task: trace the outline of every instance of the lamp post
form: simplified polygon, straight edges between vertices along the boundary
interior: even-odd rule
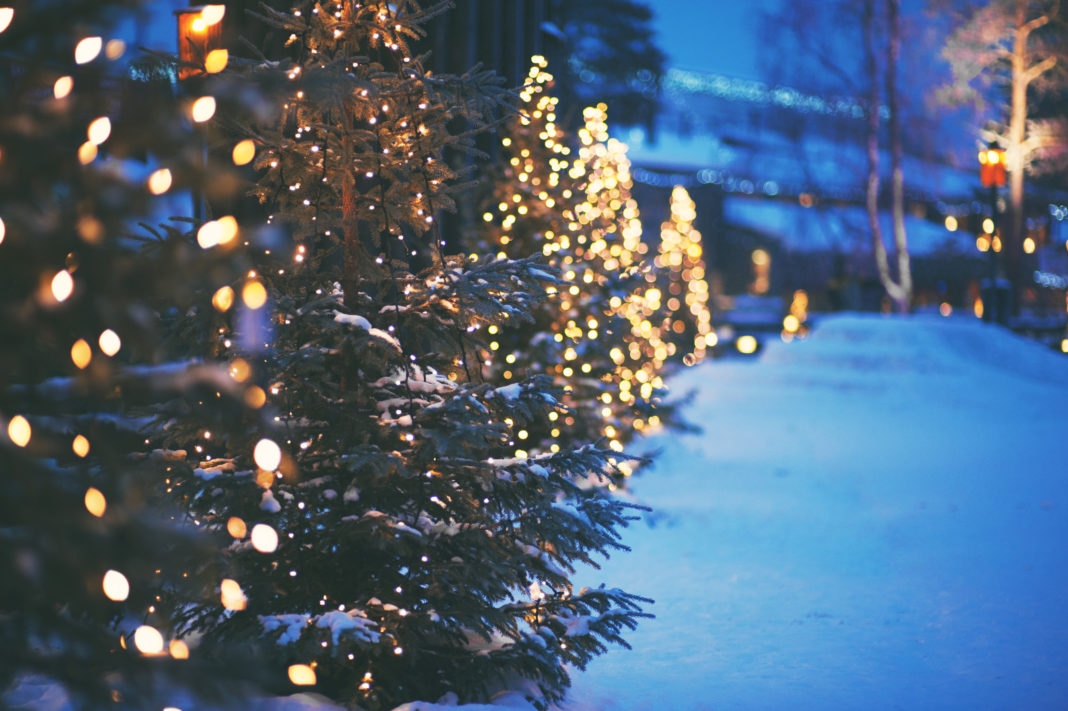
[[[215,51],[223,48],[222,21],[225,14],[226,5],[205,5],[175,11],[177,26],[178,56],[180,61],[178,69],[178,80],[187,82],[220,70],[215,56],[225,55],[225,51]],[[204,198],[200,185],[202,176],[197,175],[193,182],[192,197],[193,218],[198,221],[203,220],[205,216]],[[196,167],[202,173],[207,163],[207,145],[202,138],[198,151]],[[225,57],[222,63],[225,67]]]
[[[990,244],[989,248],[990,260],[990,275],[986,287],[982,289],[983,299],[983,320],[994,321],[1001,324],[1006,323],[1008,314],[1007,289],[999,283],[999,268],[998,255],[1002,243],[998,234],[998,188],[1005,185],[1006,173],[1005,151],[994,142],[990,142],[986,149],[980,151],[978,157],[980,165],[980,177],[982,186],[989,188],[991,215]]]

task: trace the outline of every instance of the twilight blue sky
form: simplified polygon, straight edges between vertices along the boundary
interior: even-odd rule
[[[759,79],[757,63],[759,15],[761,9],[775,6],[778,0],[645,0],[655,13],[655,27],[660,45],[670,57],[670,66],[686,69],[709,71],[749,79]]]

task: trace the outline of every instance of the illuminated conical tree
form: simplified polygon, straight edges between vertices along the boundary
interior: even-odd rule
[[[198,654],[222,660],[237,652],[258,660],[282,690],[301,683],[350,706],[374,710],[455,693],[462,701],[486,699],[497,690],[521,686],[541,705],[559,698],[568,684],[568,667],[581,668],[642,616],[640,599],[618,590],[572,586],[573,568],[619,547],[619,529],[630,518],[629,507],[607,495],[607,483],[617,475],[613,452],[589,446],[526,454],[521,433],[565,412],[560,393],[546,376],[517,377],[509,385],[483,381],[482,372],[496,369],[485,333],[528,318],[558,281],[542,261],[443,256],[434,216],[464,187],[442,159],[444,151],[470,149],[470,135],[510,99],[481,76],[429,76],[406,44],[444,4],[343,2],[305,4],[291,13],[267,11],[264,20],[292,35],[293,60],[253,63],[246,80],[278,92],[274,110],[234,119],[257,145],[258,193],[269,210],[277,240],[251,239],[246,254],[255,267],[244,279],[242,304],[218,303],[225,316],[218,355],[242,382],[260,388],[261,418],[220,438],[208,401],[190,399],[179,418],[161,417],[154,438],[174,456],[172,493],[202,527],[225,537],[217,586],[166,600],[181,630],[199,635]],[[196,331],[196,315],[183,314],[174,332]]]
[[[655,270],[644,259],[647,248],[643,240],[638,207],[630,192],[632,182],[625,144],[608,136],[605,107],[601,105],[584,110],[585,125],[579,132],[580,146],[578,159],[573,163],[569,176],[584,186],[585,199],[576,205],[575,212],[583,231],[574,250],[574,262],[564,266],[572,273],[569,296],[564,302],[565,312],[576,308],[580,314],[603,313],[609,325],[599,331],[597,323],[581,324],[581,318],[571,319],[565,333],[579,339],[585,330],[586,345],[566,354],[582,365],[608,358],[610,375],[602,376],[599,411],[607,421],[603,430],[614,450],[619,451],[634,432],[659,424],[668,410],[661,407],[665,388],[662,371],[670,349],[658,332],[663,318]]]
[[[708,348],[716,344],[716,336],[712,329],[710,312],[708,304],[709,291],[705,276],[701,235],[692,225],[696,216],[695,204],[684,187],[674,186],[670,201],[670,218],[661,225],[661,241],[655,262],[665,283],[661,287],[666,297],[667,316],[660,332],[672,343],[669,352],[683,351],[683,361],[691,366],[704,358]]]
[[[20,2],[0,8],[0,370],[0,706],[58,707],[66,694],[72,706],[90,708],[160,708],[217,688],[241,662],[220,669],[173,640],[157,607],[159,598],[191,572],[183,561],[204,557],[213,547],[191,527],[176,527],[169,514],[150,505],[167,482],[169,463],[146,447],[141,429],[144,407],[163,408],[174,396],[211,397],[219,408],[241,409],[242,389],[222,368],[207,363],[164,364],[156,309],[183,311],[193,305],[192,291],[236,268],[225,254],[204,254],[180,228],[152,238],[135,223],[170,214],[163,193],[193,186],[222,195],[233,178],[222,168],[200,183],[200,139],[173,88],[132,79],[131,51],[114,28],[131,17],[132,2],[70,2],[66,3]],[[27,697],[36,687],[48,690],[41,697]]]

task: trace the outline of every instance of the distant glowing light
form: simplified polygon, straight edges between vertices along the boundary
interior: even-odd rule
[[[111,329],[107,329],[99,335],[98,343],[102,352],[109,357],[118,353],[121,348],[121,340],[117,333]]]
[[[1061,349],[1062,353],[1068,353],[1068,338],[1064,338],[1066,339],[1062,339],[1061,345]]]
[[[951,315],[953,310],[951,305],[947,302],[941,302],[939,309],[940,314],[944,317],[947,317]]]
[[[208,53],[205,59],[205,71],[210,74],[222,72],[226,67],[228,63],[228,50],[224,49],[214,49]]]
[[[244,520],[238,517],[234,516],[228,519],[227,524],[227,531],[234,539],[243,539],[247,533],[247,526]]]
[[[272,527],[266,524],[256,524],[253,528],[251,534],[251,542],[254,548],[259,552],[267,554],[275,552],[278,546],[279,538],[277,531]]]
[[[126,43],[120,39],[112,39],[107,42],[104,49],[105,55],[109,60],[117,60],[125,53],[126,47]]]
[[[1033,254],[1036,249],[1036,244],[1033,238],[1029,237],[1026,237],[1023,242],[1023,251],[1027,254]]]
[[[27,446],[32,436],[32,429],[27,419],[21,415],[15,415],[9,422],[7,430],[9,438],[15,446],[22,447]]]
[[[100,53],[103,46],[102,38],[98,36],[91,36],[83,39],[76,45],[74,57],[77,64],[82,65],[93,61]]]
[[[255,142],[251,139],[243,139],[234,146],[232,153],[232,159],[235,165],[240,166],[246,165],[252,161],[255,157]]]
[[[247,599],[241,587],[235,580],[229,579],[223,579],[220,585],[220,597],[222,604],[226,609],[234,611],[244,610],[247,605]]]
[[[53,296],[57,302],[62,302],[69,298],[73,292],[74,286],[73,278],[68,270],[61,270],[55,274],[51,282],[51,291]]]
[[[164,167],[153,172],[148,178],[147,185],[150,192],[154,195],[160,195],[167,192],[173,184],[172,172]]]
[[[208,121],[214,116],[216,109],[216,99],[212,96],[202,96],[194,101],[191,107],[191,116],[194,122],[200,123]]]
[[[268,295],[263,283],[253,280],[246,283],[242,289],[242,300],[249,309],[255,310],[263,307],[266,303]]]
[[[156,628],[149,625],[142,625],[135,630],[133,638],[135,647],[144,655],[149,656],[153,656],[162,654],[164,649],[164,640],[162,635]]]
[[[988,234],[992,234],[995,229],[994,221],[989,217],[983,219],[982,226],[983,231]]]
[[[63,76],[56,80],[53,86],[53,91],[55,99],[60,100],[66,98],[71,92],[73,88],[73,78],[70,76]]]
[[[93,161],[98,155],[98,147],[90,141],[87,141],[79,147],[78,154],[79,162],[83,165],[87,165]]]
[[[0,33],[4,32],[10,25],[13,19],[14,9],[10,7],[0,7]]]
[[[83,435],[79,434],[75,436],[72,442],[72,450],[76,456],[83,458],[87,456],[90,450],[90,445],[89,440]],[[89,491],[86,492],[86,499],[88,502]],[[90,490],[96,491],[91,486]]]
[[[253,458],[257,466],[261,469],[272,472],[277,470],[281,463],[282,454],[279,445],[273,441],[265,438],[260,440],[254,447]]]
[[[979,252],[988,252],[990,248],[990,238],[986,235],[979,235],[976,239],[976,246]]]
[[[944,222],[945,227],[948,231],[953,232],[958,229],[959,225],[958,221],[956,217],[952,215],[947,215]]]
[[[118,602],[124,601],[129,597],[130,587],[128,580],[121,572],[114,570],[108,570],[103,577],[102,584],[103,591],[108,599]]]
[[[295,664],[288,667],[288,677],[292,684],[299,686],[311,686],[317,683],[315,670],[310,666],[303,664]]]
[[[86,491],[84,498],[84,503],[86,508],[89,513],[98,518],[102,517],[106,511],[107,506],[107,502],[103,493],[94,487],[89,487]],[[106,583],[107,579],[105,576],[105,591],[106,589]]]
[[[223,286],[216,291],[212,298],[212,304],[219,312],[224,312],[230,309],[233,304],[235,293],[233,289],[229,286]]]
[[[750,335],[743,335],[738,338],[736,342],[736,347],[739,352],[746,355],[751,355],[757,351],[759,344],[756,338]]]
[[[185,660],[189,658],[190,652],[188,645],[183,640],[172,640],[169,645],[168,650],[172,658],[178,660]]]
[[[6,233],[6,226],[2,218],[0,218],[0,245],[4,240]]]
[[[200,17],[205,27],[217,24],[225,17],[226,6],[222,4],[205,5],[201,10]]]

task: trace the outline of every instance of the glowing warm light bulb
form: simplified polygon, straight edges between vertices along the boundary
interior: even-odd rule
[[[183,640],[172,640],[169,645],[168,648],[169,653],[172,658],[178,660],[185,660],[189,658],[190,652],[188,645]]]
[[[261,553],[272,553],[278,548],[279,538],[277,531],[272,527],[266,524],[256,524],[253,528],[251,534],[251,541],[254,548]]]
[[[243,539],[247,532],[247,526],[243,519],[233,516],[228,519],[227,524],[227,531],[234,539]]]
[[[54,84],[53,89],[54,97],[58,100],[65,98],[70,94],[73,88],[73,78],[70,76],[64,76],[57,79]]]
[[[218,221],[213,220],[205,223],[198,229],[197,236],[197,242],[202,249],[209,249],[216,246],[220,243],[222,228]]]
[[[72,442],[72,450],[76,456],[83,458],[87,456],[90,450],[90,445],[89,440],[83,435],[79,434],[75,436]],[[86,499],[88,503],[89,491],[86,492]],[[90,489],[95,491],[92,487]]]
[[[191,107],[190,113],[193,121],[199,123],[205,122],[209,120],[214,116],[216,109],[216,101],[214,97],[210,96],[204,96],[195,100]]]
[[[282,454],[279,445],[269,439],[263,438],[254,446],[253,458],[258,468],[272,472],[277,470],[281,463]]]
[[[107,505],[106,499],[103,493],[94,487],[89,487],[86,491],[84,498],[84,503],[88,512],[94,516],[99,518],[103,516],[106,511]]]
[[[204,66],[207,73],[212,74],[222,72],[226,67],[228,63],[228,50],[224,49],[215,49],[206,54]]]
[[[211,26],[221,22],[225,15],[226,6],[221,4],[210,4],[203,7],[200,14],[200,18],[205,27]]]
[[[133,639],[135,647],[144,655],[149,656],[153,656],[162,654],[164,649],[164,640],[162,634],[155,628],[149,625],[142,625],[134,631]]]
[[[167,192],[172,185],[173,179],[171,171],[165,168],[161,168],[151,173],[147,181],[147,185],[150,192],[154,195],[160,195]]]
[[[232,159],[235,165],[240,166],[246,165],[252,161],[255,157],[255,142],[251,139],[243,139],[234,146],[232,153]]]
[[[288,676],[292,684],[299,686],[311,686],[316,684],[316,674],[314,670],[311,666],[303,664],[296,664],[288,666]]]
[[[743,354],[750,355],[756,352],[759,344],[755,337],[748,335],[743,335],[736,340],[736,347],[739,352]]]
[[[227,610],[238,611],[245,609],[247,605],[247,599],[239,584],[235,580],[229,579],[223,579],[220,585],[220,598],[223,605]]]
[[[212,301],[213,306],[220,312],[224,312],[230,309],[233,304],[235,293],[233,289],[229,286],[223,286],[213,294]]]
[[[0,33],[4,32],[9,26],[13,20],[14,10],[10,7],[0,7]]]
[[[51,282],[51,291],[53,296],[57,302],[62,302],[69,298],[73,292],[74,284],[71,274],[66,270],[61,270],[55,274]]]
[[[97,146],[90,141],[87,141],[79,147],[78,154],[79,162],[83,165],[87,165],[97,158],[98,150]]]
[[[0,218],[0,245],[4,240],[5,235],[6,237],[6,226],[2,218]]]
[[[111,329],[107,329],[99,335],[98,343],[102,352],[109,357],[118,353],[121,348],[121,340],[117,333]]]
[[[27,419],[21,415],[15,415],[9,422],[7,430],[10,439],[17,447],[26,447],[32,436],[32,429]]]
[[[104,49],[106,57],[110,60],[115,60],[120,58],[125,53],[126,47],[126,43],[120,39],[112,39],[107,42]]]
[[[263,307],[266,303],[268,295],[266,289],[262,283],[255,280],[253,280],[246,283],[242,289],[242,299],[246,307],[254,310]]]
[[[958,221],[956,217],[951,215],[947,215],[945,219],[944,224],[946,229],[951,232],[958,230],[959,225]]]
[[[258,386],[252,386],[245,392],[245,401],[248,406],[254,409],[260,409],[266,402],[266,392]]]
[[[103,45],[102,37],[96,36],[91,36],[82,39],[75,47],[75,62],[80,65],[91,62],[99,55]]]
[[[130,587],[127,578],[121,573],[115,570],[108,570],[103,577],[102,585],[104,593],[110,600],[118,602],[124,601],[129,597]]]

